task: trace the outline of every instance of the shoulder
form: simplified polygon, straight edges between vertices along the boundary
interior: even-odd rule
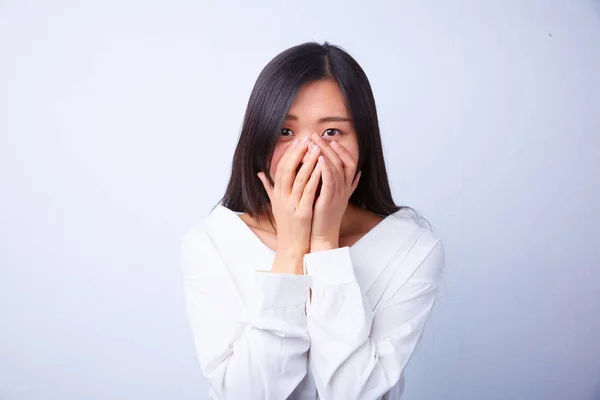
[[[200,246],[204,246],[210,243],[210,241],[206,233],[204,223],[198,223],[187,229],[183,234],[180,241],[180,248],[183,250],[188,250]]]
[[[209,212],[204,218],[196,221],[185,230],[181,238],[181,247],[187,249],[191,247],[196,247],[199,245],[204,245],[209,242],[207,233],[207,229],[210,229],[210,226],[214,224],[213,220],[218,219],[218,206]]]
[[[230,229],[231,220],[231,216],[234,212],[221,205],[218,205],[211,209],[205,217],[196,221],[189,227],[185,230],[181,238],[181,242],[182,246],[189,246],[195,244],[207,244],[210,242],[210,238],[222,231],[226,231]]]
[[[206,232],[202,223],[189,228],[183,235],[180,242],[179,254],[180,256],[180,266],[184,276],[189,277],[199,276],[205,266],[212,265],[211,259],[218,258],[218,254]]]
[[[215,265],[215,261],[220,259],[219,251],[213,240],[213,236],[218,234],[219,230],[227,229],[226,224],[226,215],[220,207],[214,207],[205,218],[196,222],[190,227],[186,229],[180,239],[179,249],[180,255],[180,261],[183,272],[187,276],[198,274],[204,266]]]
[[[398,239],[393,241],[398,253],[404,254],[403,260],[406,264],[411,266],[415,271],[415,278],[419,278],[427,280],[437,280],[441,275],[445,261],[445,250],[443,242],[440,236],[435,233],[429,225],[424,223],[412,211],[402,209],[388,217],[391,233],[389,234]]]

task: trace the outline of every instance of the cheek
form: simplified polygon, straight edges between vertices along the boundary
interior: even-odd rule
[[[272,158],[270,169],[270,173],[273,178],[275,177],[275,173],[277,168],[277,166],[282,156],[285,151],[285,149],[280,146],[277,146],[274,151]]]
[[[351,153],[354,160],[358,162],[359,154],[358,146],[354,146],[356,147],[349,149],[350,153]]]
[[[359,153],[358,144],[356,140],[354,139],[355,140],[348,141],[344,143],[342,143],[344,146],[352,156],[352,158],[356,161],[358,161]]]

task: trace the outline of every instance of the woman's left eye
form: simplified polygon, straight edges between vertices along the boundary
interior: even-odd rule
[[[341,133],[338,129],[330,128],[331,129],[327,129],[323,132],[327,135],[325,136],[334,136],[336,133],[341,134]],[[333,132],[333,134],[329,135],[330,132]]]

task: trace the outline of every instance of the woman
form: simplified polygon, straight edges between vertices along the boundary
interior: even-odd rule
[[[353,58],[343,50],[326,42],[297,45],[276,56],[260,73],[251,95],[234,157],[230,180],[223,198],[202,223],[185,233],[181,249],[188,315],[201,368],[210,385],[209,398],[232,399],[398,399],[403,391],[403,371],[418,341],[436,297],[436,286],[443,266],[444,250],[439,239],[411,218],[410,208],[395,206],[387,179],[374,98],[366,75]]]

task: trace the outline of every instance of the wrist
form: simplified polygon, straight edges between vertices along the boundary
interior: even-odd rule
[[[303,258],[307,251],[306,250],[294,248],[277,249],[271,271],[275,273],[284,273],[302,275],[303,273]]]
[[[308,253],[308,246],[296,245],[277,245],[276,252],[276,256],[288,260],[292,260],[303,259],[304,254]]]
[[[329,237],[331,238],[312,238],[310,242],[310,251],[311,253],[320,251],[331,250],[339,247],[339,242],[338,238]]]

